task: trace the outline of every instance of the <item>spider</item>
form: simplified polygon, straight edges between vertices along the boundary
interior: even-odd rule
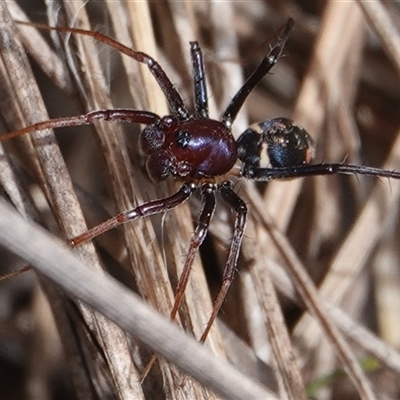
[[[169,197],[147,202],[134,208],[122,212],[108,220],[69,240],[68,244],[73,247],[91,240],[111,229],[125,223],[159,213],[164,213],[184,203],[199,190],[202,205],[196,228],[191,240],[175,295],[175,301],[170,315],[171,319],[175,318],[184,295],[192,264],[205,238],[214,213],[217,193],[235,215],[234,231],[222,279],[222,284],[214,303],[212,313],[199,341],[204,342],[223,303],[234,277],[246,222],[247,210],[246,204],[235,192],[229,174],[260,182],[316,175],[343,174],[362,174],[400,179],[400,173],[381,169],[342,163],[330,164],[310,164],[314,151],[313,140],[304,129],[285,118],[275,118],[254,125],[241,134],[237,141],[233,137],[231,127],[249,94],[278,61],[288,37],[294,25],[294,21],[289,19],[271,50],[231,100],[219,121],[209,118],[207,92],[202,52],[198,42],[190,42],[190,52],[193,69],[194,93],[194,114],[189,113],[181,97],[161,66],[149,55],[129,48],[101,33],[74,28],[42,26],[43,28],[89,36],[118,50],[137,61],[146,65],[155,78],[167,99],[172,114],[161,117],[149,111],[126,109],[97,110],[80,116],[53,119],[37,123],[2,136],[0,142],[34,131],[72,126],[90,125],[100,120],[120,122],[139,123],[146,125],[139,137],[139,146],[146,159],[146,169],[151,180],[157,183],[171,176],[182,183],[181,188]]]

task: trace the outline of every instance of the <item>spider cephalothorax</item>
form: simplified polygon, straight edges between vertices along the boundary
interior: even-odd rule
[[[145,128],[140,135],[139,142],[141,150],[147,157],[146,167],[150,178],[157,182],[171,175],[179,179],[189,178],[194,179],[210,178],[223,175],[229,172],[237,160],[237,154],[236,143],[229,129],[221,122],[210,119],[191,119],[187,121],[180,122],[169,116]]]

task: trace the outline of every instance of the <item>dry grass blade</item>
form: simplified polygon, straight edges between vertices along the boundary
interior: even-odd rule
[[[337,328],[327,316],[328,315],[321,300],[319,299],[317,290],[310,279],[307,275],[300,261],[292,250],[284,237],[273,224],[272,220],[266,213],[262,213],[262,204],[260,201],[256,211],[256,218],[264,223],[268,231],[278,250],[284,259],[287,265],[288,272],[293,281],[300,298],[322,327],[325,335],[329,338],[337,353],[338,358],[342,361],[362,398],[369,399],[374,399],[376,398],[369,383],[350,348]],[[257,193],[252,193],[249,187],[246,196],[256,201]]]
[[[259,300],[259,302],[265,315],[267,330],[274,356],[272,364],[275,369],[275,375],[280,387],[280,398],[297,399],[307,399],[305,388],[295,355],[291,343],[290,338],[278,300],[276,292],[271,280],[269,274],[257,275],[253,274],[253,281],[257,294],[263,294]]]
[[[45,186],[46,193],[55,213],[56,218],[64,229],[65,234],[70,238],[86,228],[64,161],[53,137],[40,132],[32,135],[37,156],[37,163],[40,169],[41,179]],[[113,374],[115,380],[113,385],[122,397],[129,398],[122,393],[142,392],[137,382],[129,351],[127,351],[126,342],[123,332],[101,316],[96,316],[93,311],[82,306],[81,313],[86,322],[98,337],[99,341],[104,344],[106,356],[109,360],[113,360],[112,354],[118,354],[118,372]],[[22,60],[19,66],[13,66],[7,64],[9,54],[17,56],[24,54],[22,49],[16,49],[11,52],[6,50],[7,42],[16,47],[11,38],[3,37],[3,59],[6,64],[11,78],[15,86],[21,88],[16,93],[23,98],[17,100],[26,114],[28,105],[30,114],[22,125],[48,119],[43,107],[40,115],[37,115],[41,103],[39,91],[35,90],[36,85],[26,60]],[[80,249],[80,253],[100,269],[93,247],[85,245],[86,249]],[[91,384],[80,382],[77,386],[86,387],[81,395],[88,396]],[[3,9],[3,21],[10,20],[6,9]],[[113,343],[111,352],[107,352],[107,342]],[[92,380],[92,378],[83,376],[80,381],[87,379]],[[77,371],[74,376],[82,376],[81,372]],[[27,93],[22,90],[23,83],[26,87]]]
[[[202,383],[210,386],[223,396],[232,399],[254,398],[272,399],[276,398],[257,384],[235,370],[226,363],[211,356],[210,352],[204,348],[192,338],[182,332],[169,321],[158,314],[127,289],[111,278],[101,274],[97,274],[94,270],[86,265],[59,241],[53,238],[42,229],[26,221],[7,205],[1,202],[0,212],[8,217],[2,219],[0,225],[2,234],[0,240],[2,245],[7,247],[33,265],[42,273],[54,281],[64,290],[93,307],[104,315],[113,320],[126,331],[130,333],[157,351],[171,361],[175,361],[179,367],[188,372]],[[62,260],[55,268],[55,260]],[[181,351],[182,345],[186,349],[183,355]],[[77,285],[76,280],[82,283]],[[43,248],[49,249],[43,252]]]
[[[378,35],[388,55],[392,60],[395,67],[399,74],[400,70],[400,38],[397,25],[395,23],[391,18],[390,10],[385,8],[385,5],[378,1],[372,1],[365,3],[361,1],[358,1],[359,6],[363,11]]]
[[[70,85],[69,76],[62,61],[49,45],[39,32],[28,27],[20,27],[19,30],[20,39],[29,54],[34,58],[43,66],[44,71],[53,82],[63,91],[69,94],[71,90]],[[16,2],[9,2],[8,7],[11,17],[17,21],[29,22],[29,19]]]

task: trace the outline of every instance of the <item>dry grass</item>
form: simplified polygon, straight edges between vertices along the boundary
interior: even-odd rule
[[[240,182],[235,187],[249,205],[250,214],[236,278],[217,324],[205,345],[283,398],[306,398],[303,388],[346,367],[350,379],[339,374],[331,381],[322,383],[315,398],[352,399],[356,397],[396,399],[399,395],[400,356],[394,349],[400,346],[399,328],[398,215],[399,184],[395,181],[333,176],[274,183],[257,187]],[[278,116],[292,117],[312,134],[318,145],[316,161],[349,162],[400,170],[398,134],[400,97],[398,32],[389,24],[396,25],[400,12],[395,4],[374,2],[193,2],[52,2],[45,20],[45,8],[26,9],[32,21],[98,30],[157,58],[188,103],[192,96],[188,41],[200,40],[206,60],[211,114],[217,119],[248,73],[266,52],[276,30],[292,15],[297,25],[278,64],[248,99],[245,110],[238,118],[233,129],[237,135],[251,123]],[[0,392],[2,398],[72,398],[71,375],[81,398],[214,398],[218,397],[161,359],[141,388],[137,375],[152,353],[84,306],[70,301],[43,280],[66,351],[62,352],[48,307],[32,274],[1,283],[0,336]],[[136,143],[138,127],[106,123],[90,128],[57,131],[62,157],[54,138],[41,133],[6,143],[0,162],[2,192],[20,212],[43,225],[60,238],[72,237],[86,229],[80,206],[90,227],[115,213],[174,190],[173,184],[151,185],[146,178]],[[53,117],[79,114],[100,108],[131,107],[167,114],[165,99],[146,68],[91,39],[72,35],[50,35],[30,27],[14,26],[5,13],[8,7],[14,19],[23,20],[12,2],[2,3],[0,106],[5,132],[47,119],[46,110]],[[173,293],[198,211],[196,200],[161,218],[129,224],[78,250],[90,263],[111,272],[165,315],[172,309]],[[232,232],[232,219],[222,206],[217,212],[201,254],[207,276],[199,261],[194,266],[185,302],[181,307],[180,322],[186,330],[200,337],[218,287]],[[34,75],[30,73],[23,51],[13,39],[21,39],[31,58]],[[7,253],[1,256],[4,272],[17,268]],[[360,367],[356,360],[373,364],[372,371]],[[302,312],[307,307],[315,317]],[[312,281],[319,287],[318,295]]]

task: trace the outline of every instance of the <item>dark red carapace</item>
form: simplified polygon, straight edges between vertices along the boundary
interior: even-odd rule
[[[221,122],[209,119],[195,119],[181,122],[169,116],[145,128],[141,134],[139,140],[140,149],[147,157],[146,165],[149,176],[155,181],[160,181],[171,175],[179,179],[200,180],[204,178],[214,178],[228,173],[237,161],[237,145],[229,129]]]

